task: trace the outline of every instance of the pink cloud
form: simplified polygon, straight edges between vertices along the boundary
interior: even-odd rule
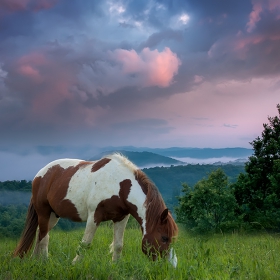
[[[276,9],[280,9],[280,4],[279,0],[267,0],[268,2],[268,8],[271,12],[272,11]]]
[[[269,50],[273,51],[278,49],[280,38],[280,34],[274,33],[267,33],[259,34],[255,33],[251,34],[245,34],[241,32],[237,32],[239,33],[234,37],[228,37],[213,44],[208,52],[208,56],[211,58],[219,56],[223,53],[230,53],[237,57],[241,59],[246,59],[250,54],[250,50],[254,49],[263,55],[266,53],[269,53]],[[265,41],[270,43],[269,47],[264,45]]]
[[[14,64],[10,66],[9,72],[7,78],[9,87],[14,91],[18,93],[18,98],[24,101],[25,104],[29,104],[28,110],[30,114],[34,114],[39,119],[46,119],[46,115],[47,115],[63,102],[68,101],[71,103],[75,98],[71,92],[71,88],[76,81],[76,80],[71,68],[67,67],[67,62],[57,60],[43,51],[39,51],[27,54],[18,59]]]
[[[271,12],[275,11],[277,8],[279,11],[280,7],[280,1],[278,0],[252,0],[253,8],[253,9],[249,16],[249,21],[246,26],[247,26],[247,32],[249,32],[249,33],[253,31],[258,21],[259,22],[261,19],[261,14],[264,10],[268,10]],[[277,17],[278,20],[280,18],[279,14]]]
[[[168,87],[172,83],[173,77],[177,74],[179,66],[181,63],[176,54],[172,52],[169,48],[165,48],[161,53],[157,50],[151,50],[148,48],[144,48],[138,55],[135,50],[130,50],[118,49],[111,53],[112,58],[116,61],[121,64],[122,73],[125,75],[136,75],[141,81],[143,86],[151,86]]]
[[[19,67],[18,72],[23,75],[30,78],[35,81],[41,81],[41,77],[39,71],[33,68],[32,66],[28,65],[24,65]]]
[[[1,0],[0,3],[0,9],[2,9],[9,12],[14,12],[26,10],[37,11],[42,10],[49,9],[55,5],[58,1],[59,0]]]
[[[15,11],[24,10],[27,6],[30,0],[2,0],[0,3],[0,8],[3,9],[10,11]]]
[[[263,9],[260,1],[254,1],[253,4],[253,9],[249,16],[249,22],[247,24],[247,32],[252,32],[252,31],[255,27],[256,23],[261,20],[260,13],[261,13]]]
[[[19,59],[17,63],[17,72],[21,75],[37,83],[42,82],[43,78],[40,73],[40,68],[45,65],[48,64],[47,60],[43,54],[39,53],[33,53],[24,56]]]

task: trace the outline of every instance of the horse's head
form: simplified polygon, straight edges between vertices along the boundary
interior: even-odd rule
[[[170,246],[172,240],[176,235],[178,230],[177,226],[169,212],[168,209],[165,209],[155,223],[152,228],[147,228],[147,232],[144,236],[142,240],[142,251],[149,256],[154,260],[156,260],[159,254],[162,257],[168,257],[171,264],[175,267],[177,266],[177,259],[176,255],[173,250]]]

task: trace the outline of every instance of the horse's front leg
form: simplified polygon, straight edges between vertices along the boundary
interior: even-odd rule
[[[72,262],[72,264],[74,264],[82,258],[84,254],[85,250],[89,248],[93,238],[97,228],[96,222],[95,224],[94,220],[94,215],[90,215],[87,221],[85,230],[84,235],[76,252],[76,255]]]
[[[115,261],[116,261],[120,258],[123,247],[123,243],[124,231],[128,220],[130,215],[127,215],[122,221],[114,223],[114,238],[113,242],[110,247],[111,247],[111,250],[109,251],[113,252],[112,260]]]

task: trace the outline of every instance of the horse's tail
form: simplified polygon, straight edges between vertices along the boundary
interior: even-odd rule
[[[36,231],[38,226],[38,216],[34,208],[34,206],[31,199],[29,206],[26,219],[25,226],[25,227],[21,236],[21,238],[13,254],[14,257],[18,256],[22,259],[26,253],[30,250],[33,244],[36,235]]]

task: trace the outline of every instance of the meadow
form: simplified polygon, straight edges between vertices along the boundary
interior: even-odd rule
[[[47,261],[30,258],[30,254],[24,259],[10,257],[12,252],[18,240],[6,238],[0,240],[0,280],[25,279],[123,279],[224,279],[280,279],[280,236],[276,234],[260,233],[251,235],[234,233],[230,234],[218,234],[210,236],[201,236],[190,234],[181,229],[177,241],[174,245],[178,259],[178,265],[175,270],[167,261],[162,259],[152,263],[141,251],[141,231],[136,228],[128,228],[125,232],[124,247],[122,257],[117,263],[112,263],[109,247],[112,241],[113,232],[110,224],[106,224],[99,227],[94,238],[91,248],[87,250],[83,260],[74,266],[70,263],[75,255],[76,249],[83,234],[83,230],[76,230],[68,232],[54,230],[50,232],[49,258]]]

